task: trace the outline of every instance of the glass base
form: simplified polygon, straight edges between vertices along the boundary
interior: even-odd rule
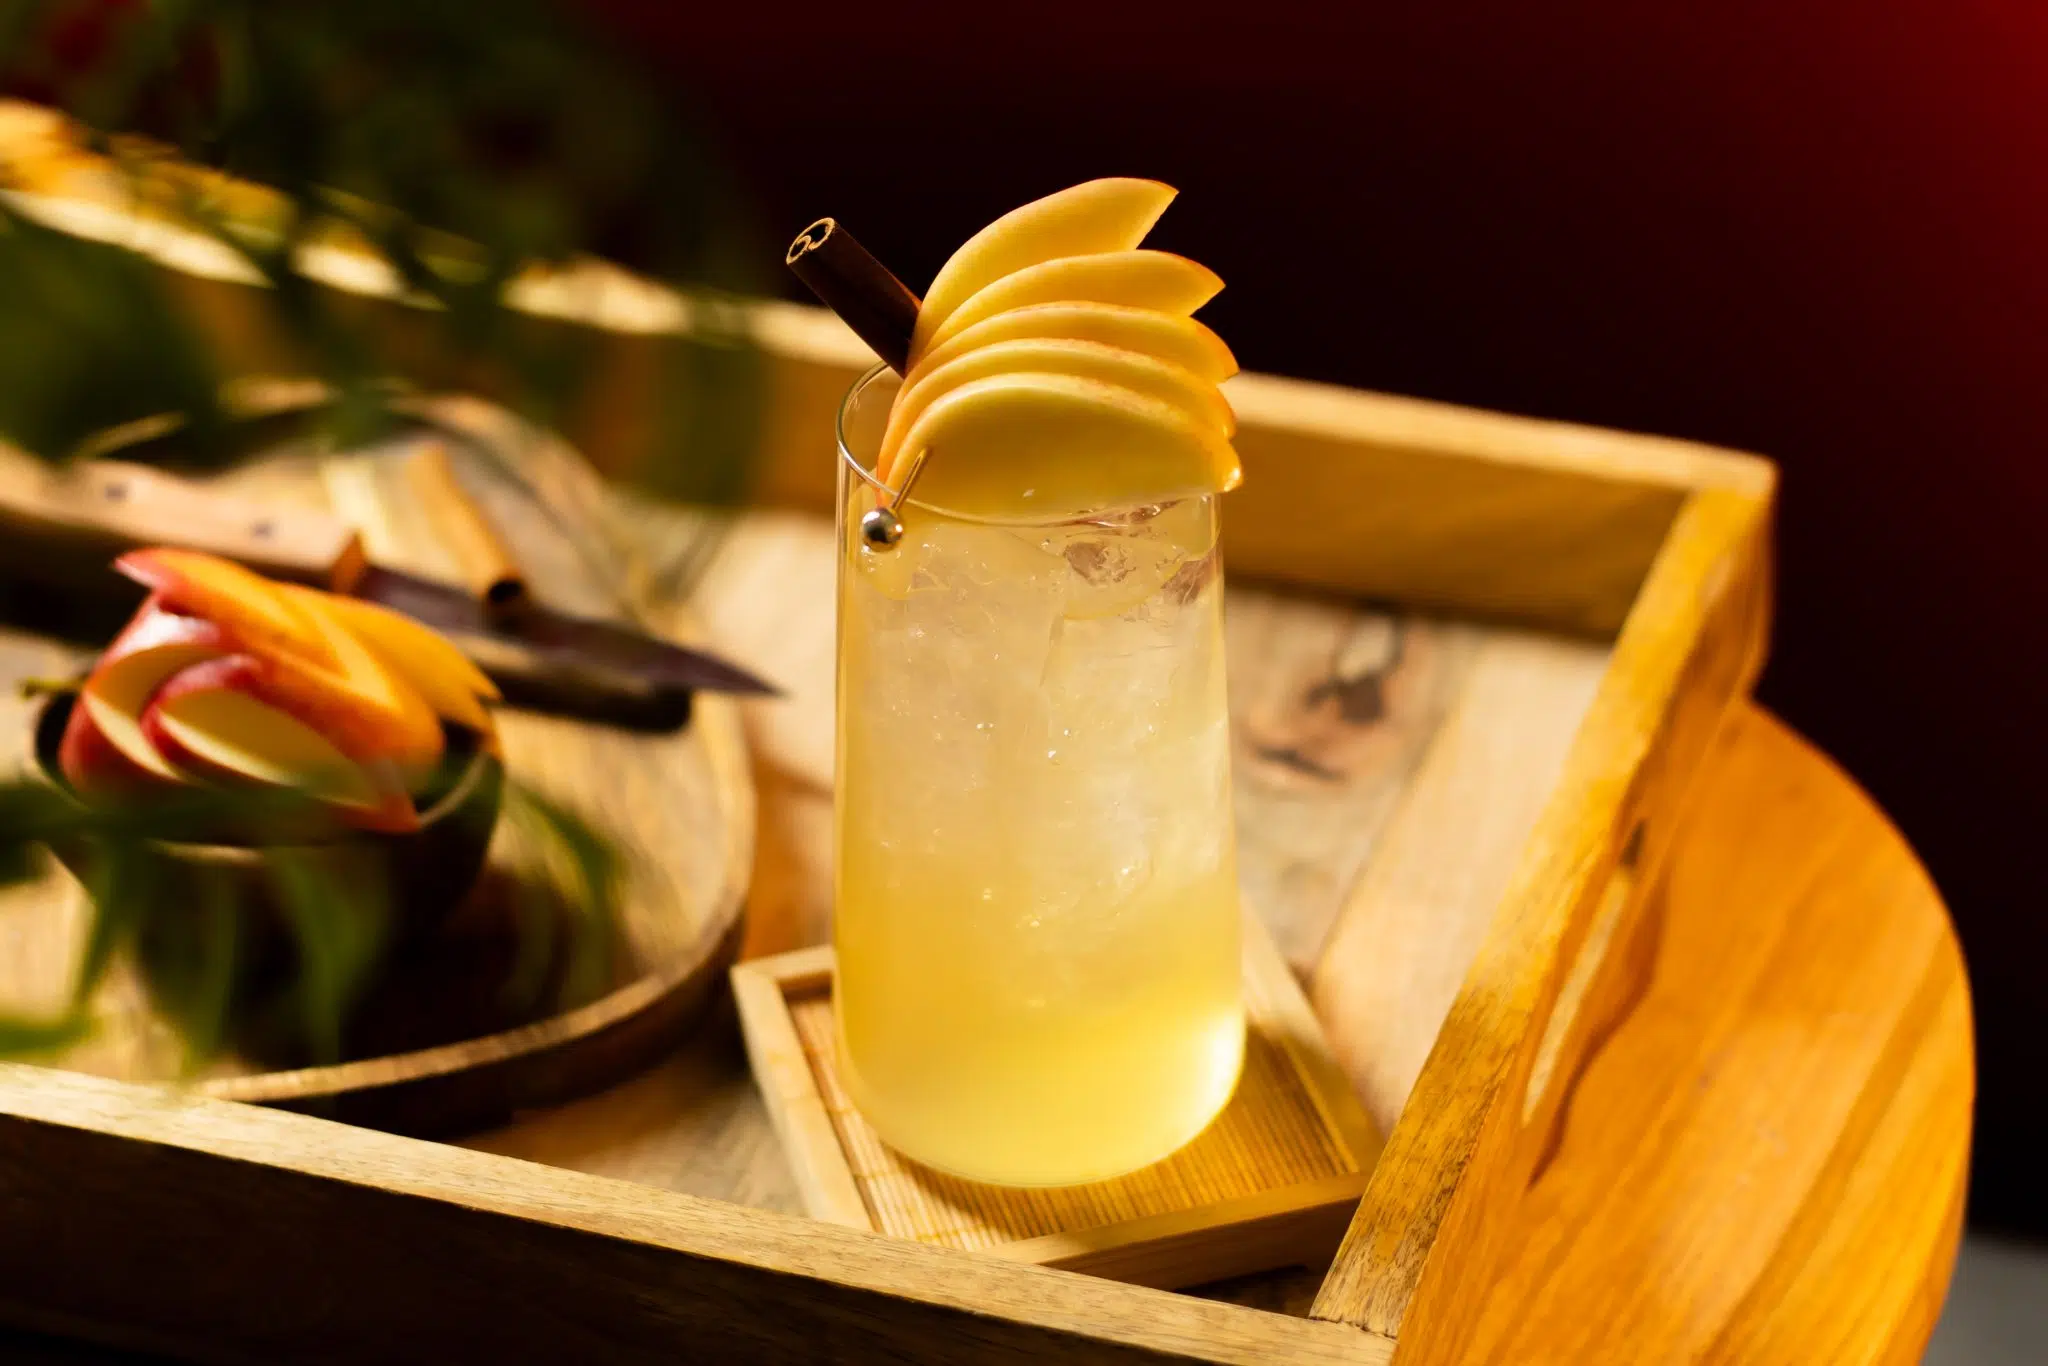
[[[977,1153],[960,1140],[962,1126],[911,1122],[867,1091],[841,1040],[835,1052],[840,1081],[868,1124],[893,1151],[922,1167],[969,1182],[1017,1188],[1068,1187],[1118,1179],[1169,1158],[1207,1129],[1233,1099],[1244,1064],[1245,1024],[1240,1014],[1230,1029],[1219,1028],[1202,1048],[1212,1056],[1204,1059],[1198,1086],[1170,1113],[1151,1112],[1141,1132],[1105,1133],[1066,1123],[1040,1127],[1023,1111],[1005,1117],[982,1116],[978,1128],[1008,1135],[1007,1154]],[[1035,1130],[1043,1142],[1017,1142],[1017,1134]]]

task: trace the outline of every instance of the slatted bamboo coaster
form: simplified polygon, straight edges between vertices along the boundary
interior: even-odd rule
[[[1332,1058],[1296,981],[1257,917],[1247,917],[1245,956],[1248,1032],[1245,1068],[1233,1100],[1205,1133],[1166,1161],[1116,1180],[1058,1189],[1003,1188],[967,1181],[920,1167],[891,1151],[850,1102],[836,1072],[831,949],[820,947],[741,964],[731,976],[756,1078],[814,1217],[895,1237],[1162,1287],[1196,1284],[1283,1265],[1319,1267],[1327,1263],[1379,1148],[1378,1136]]]

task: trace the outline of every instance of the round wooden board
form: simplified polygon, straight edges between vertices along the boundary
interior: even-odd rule
[[[728,697],[698,695],[688,726],[659,734],[505,709],[499,719],[513,777],[576,812],[613,840],[624,872],[608,988],[594,998],[542,1018],[506,1002],[511,927],[487,889],[545,855],[509,820],[497,829],[482,893],[454,913],[448,933],[392,973],[364,1033],[382,1044],[338,1065],[269,1072],[234,1056],[215,1063],[195,1083],[205,1094],[310,1111],[404,1133],[461,1133],[607,1086],[666,1052],[719,987],[740,943],[755,831],[754,795],[736,706]],[[651,610],[626,590],[635,573],[608,538],[602,485],[573,452],[501,411],[474,401],[450,399],[420,403],[417,422],[362,452],[324,457],[304,439],[288,440],[221,482],[239,495],[332,509],[359,527],[375,562],[447,579],[454,575],[403,483],[398,463],[425,441],[444,443],[467,490],[516,550],[537,595],[553,607],[583,615],[635,620],[674,639],[693,639],[697,625],[678,609]],[[53,861],[41,880],[0,892],[0,1006],[13,1013],[60,1009],[71,983],[87,917],[82,889]],[[169,1080],[181,1074],[183,1051],[131,968],[120,966],[94,1000],[95,1034],[53,1062],[62,1067],[130,1080]],[[73,674],[90,653],[0,626],[0,736],[22,736],[34,704],[16,696],[19,679]],[[7,763],[20,763],[25,746],[6,742]]]

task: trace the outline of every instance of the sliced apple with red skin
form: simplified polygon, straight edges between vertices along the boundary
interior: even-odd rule
[[[168,609],[215,622],[248,648],[296,654],[331,668],[337,664],[325,635],[267,579],[231,561],[200,552],[167,547],[152,547],[123,555],[114,561],[114,569],[147,587]]]
[[[58,769],[75,790],[98,797],[125,798],[169,791],[174,782],[156,770],[143,767],[114,745],[81,702],[72,706],[56,752]]]
[[[245,653],[264,662],[264,690],[258,699],[289,713],[328,736],[340,749],[360,761],[390,759],[409,775],[422,778],[438,764],[444,738],[433,710],[395,670],[329,613],[305,610],[303,598],[236,564],[203,553],[167,548],[153,548],[121,556],[115,567],[152,587],[161,603],[205,619],[220,630],[221,653]]]
[[[374,670],[391,699],[389,707],[370,705],[362,692],[341,687],[336,674],[312,669],[291,655],[263,655],[237,650],[238,641],[221,624],[169,611],[153,598],[103,655],[86,682],[68,727],[66,747],[78,762],[64,765],[65,776],[82,792],[113,792],[124,787],[127,771],[97,767],[92,760],[110,750],[144,773],[163,782],[178,782],[184,777],[163,757],[140,727],[141,714],[165,681],[195,664],[237,653],[253,661],[235,676],[255,700],[287,713],[316,730],[358,764],[387,763],[414,782],[426,778],[438,763],[444,742],[440,724],[423,700],[379,663],[355,660],[356,671]],[[335,641],[346,657],[368,656],[367,648],[352,639]],[[102,748],[83,732],[89,727],[107,743]]]
[[[385,757],[396,763],[411,781],[424,780],[439,763],[445,741],[440,720],[415,687],[335,617],[325,612],[304,609],[304,614],[322,632],[339,667],[332,671],[306,667],[291,659],[272,659],[276,667],[268,671],[276,689],[266,700],[315,727],[346,752],[364,762]]]
[[[387,668],[413,687],[433,712],[445,719],[489,736],[495,731],[483,699],[498,700],[497,686],[442,635],[405,615],[361,600],[283,584],[277,588],[309,615],[322,615],[368,646]]]
[[[140,731],[138,719],[148,700],[165,679],[193,664],[230,653],[233,647],[225,632],[214,622],[168,610],[158,596],[152,596],[97,662],[83,686],[60,748],[60,764],[67,779],[81,792],[111,792],[127,786],[132,777],[129,767],[164,784],[178,782],[181,777],[164,762]],[[129,768],[114,765],[110,756],[118,756]]]
[[[317,729],[288,712],[259,699],[269,682],[270,662],[247,655],[229,655],[190,666],[167,680],[150,701],[139,721],[140,730],[165,761],[189,778],[222,786],[254,786],[300,791],[328,804],[348,823],[367,829],[402,832],[418,828],[418,817],[403,774],[387,759],[358,764]]]

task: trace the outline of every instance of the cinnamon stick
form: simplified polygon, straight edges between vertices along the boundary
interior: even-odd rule
[[[481,601],[488,619],[499,620],[515,615],[529,600],[527,581],[514,555],[457,477],[445,445],[432,441],[415,451],[405,469],[411,488],[459,570],[462,581]]]
[[[834,219],[827,216],[812,224],[791,243],[785,261],[799,278],[875,352],[880,359],[901,375],[906,369],[921,300]]]

